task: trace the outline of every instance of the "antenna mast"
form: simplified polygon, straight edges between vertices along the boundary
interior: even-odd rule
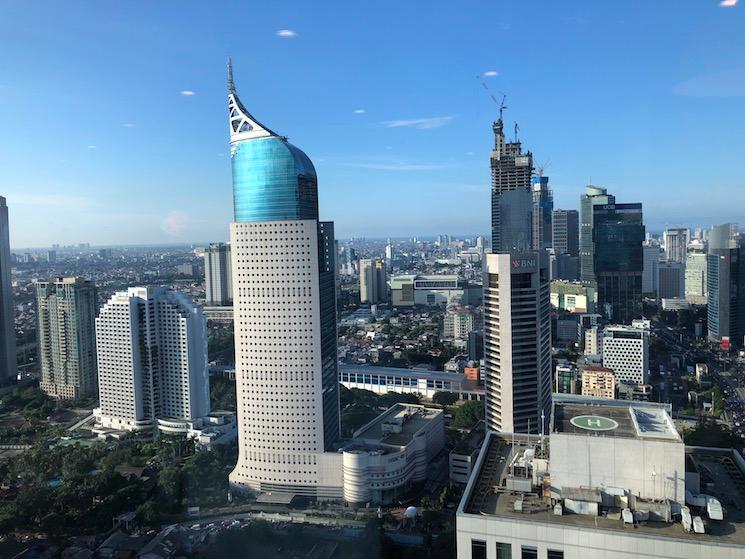
[[[499,112],[499,120],[501,121],[503,117],[504,110],[508,108],[505,103],[506,99],[506,95],[502,92],[502,98],[499,102],[491,92],[486,83],[481,76],[475,76],[481,83],[483,87],[493,102],[497,105]]]

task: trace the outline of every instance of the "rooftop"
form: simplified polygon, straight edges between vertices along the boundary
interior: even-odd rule
[[[565,399],[555,398],[553,416],[552,433],[568,433],[586,436],[601,436],[645,439],[656,439],[672,441],[682,441],[664,405],[644,402],[615,401],[590,398],[582,401],[574,396]]]
[[[702,540],[710,544],[745,545],[745,471],[740,467],[732,450],[689,447],[685,449],[689,464],[701,477],[701,489],[706,488],[706,493],[719,499],[726,511],[724,521],[706,520],[706,534],[687,533],[680,522],[642,521],[634,524],[633,528],[622,521],[619,509],[601,507],[598,515],[571,514],[564,509],[562,516],[554,514],[551,499],[539,495],[537,491],[529,493],[507,490],[506,485],[509,464],[517,454],[521,454],[528,448],[536,448],[541,440],[536,436],[516,435],[513,441],[512,435],[489,433],[459,508],[458,514],[504,517],[546,524],[578,528],[584,531],[593,530],[626,532],[638,537]],[[522,511],[516,511],[517,501],[522,501]]]
[[[417,433],[427,426],[427,424],[439,416],[442,418],[442,410],[417,405],[397,403],[366,425],[354,433],[353,438],[355,442],[391,445],[396,446],[405,446],[409,444]]]

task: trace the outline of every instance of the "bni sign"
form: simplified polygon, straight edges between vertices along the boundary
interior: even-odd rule
[[[511,267],[513,270],[534,269],[537,267],[537,258],[533,256],[528,257],[514,256],[511,259]]]
[[[570,423],[576,427],[583,429],[597,431],[607,431],[615,429],[618,427],[618,423],[612,419],[600,416],[590,415],[582,415],[571,418]]]

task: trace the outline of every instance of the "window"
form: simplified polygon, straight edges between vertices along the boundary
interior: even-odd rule
[[[511,545],[512,544],[496,542],[496,559],[512,559]]]
[[[486,551],[486,542],[481,540],[472,540],[471,545],[471,559],[486,559],[487,556]]]
[[[547,559],[564,559],[564,551],[562,550],[555,550],[549,549],[547,553]]]
[[[538,554],[537,547],[529,546],[521,546],[521,559],[538,559]]]

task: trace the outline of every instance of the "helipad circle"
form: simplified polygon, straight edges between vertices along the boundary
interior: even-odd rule
[[[615,420],[605,417],[593,415],[581,415],[571,418],[570,423],[576,427],[583,429],[597,431],[609,431],[617,428],[618,424]]]

